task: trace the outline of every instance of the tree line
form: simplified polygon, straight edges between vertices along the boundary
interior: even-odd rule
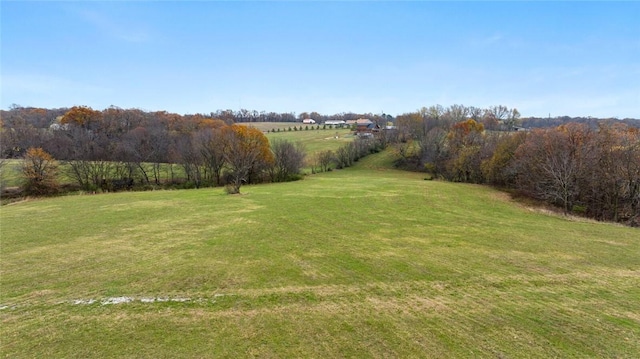
[[[397,165],[403,168],[428,172],[434,177],[452,181],[488,184],[501,187],[558,206],[567,213],[580,213],[596,219],[640,224],[640,121],[631,119],[555,118],[522,118],[518,110],[501,105],[482,108],[454,105],[447,107],[435,105],[394,117],[368,114],[381,128],[390,123],[396,129],[378,132],[375,136],[346,144],[336,151],[324,151],[307,160],[300,145],[283,141],[269,142],[260,131],[236,123],[261,116],[254,111],[220,111],[208,114],[184,115],[113,107],[100,111],[81,106],[64,109],[43,109],[14,106],[8,111],[2,111],[0,134],[0,158],[26,158],[32,170],[28,175],[34,178],[53,171],[49,164],[62,161],[69,177],[75,180],[78,187],[87,190],[120,190],[136,185],[157,186],[171,184],[187,187],[226,186],[231,194],[238,192],[242,184],[299,179],[300,168],[306,164],[315,172],[347,167],[362,157],[393,144],[397,154]],[[280,119],[301,122],[300,118],[312,118],[322,122],[323,117],[316,113],[302,113],[297,117],[292,114],[281,114]],[[161,169],[168,165],[169,172],[163,179]],[[42,190],[37,185],[30,189],[35,193]],[[347,115],[358,118],[368,115]]]
[[[186,187],[219,186],[225,185],[230,193],[238,193],[241,185],[269,181],[286,181],[295,178],[304,164],[305,151],[299,146],[285,141],[270,142],[260,130],[205,116],[180,116],[163,112],[150,114],[137,110],[123,110],[115,108],[99,111],[83,106],[75,106],[56,116],[56,120],[45,127],[26,124],[24,117],[3,117],[2,140],[2,158],[26,158],[25,165],[30,168],[23,171],[31,183],[26,186],[27,191],[33,194],[44,194],[48,191],[56,191],[50,180],[54,161],[62,161],[65,165],[66,175],[74,180],[79,188],[89,191],[130,189],[134,184],[157,186],[168,184],[180,184]],[[41,109],[29,109],[36,122],[46,115]],[[170,178],[162,178],[160,169],[170,163]],[[174,165],[179,166],[181,176],[174,175]],[[47,169],[45,164],[53,165]]]
[[[579,213],[595,219],[623,222],[636,226],[640,226],[640,129],[623,121],[571,122],[548,128],[524,129],[519,127],[522,123],[516,110],[498,106],[478,111],[460,105],[447,108],[433,106],[397,117],[400,139],[396,146],[398,157],[397,166],[428,172],[434,176],[451,181],[488,184],[512,190],[519,194],[550,203],[559,207],[566,213]]]
[[[78,188],[87,191],[114,191],[126,189],[165,186],[185,188],[212,186],[226,186],[228,193],[238,193],[243,184],[289,181],[300,178],[300,171],[306,164],[305,151],[302,145],[282,140],[269,141],[261,131],[252,127],[237,124],[231,119],[215,118],[216,114],[182,116],[165,112],[150,113],[135,109],[125,110],[113,107],[100,111],[84,106],[76,106],[64,111],[14,107],[2,120],[1,139],[2,158],[25,158],[23,172],[27,180],[24,186],[27,194],[42,195],[59,192],[53,173],[63,168],[67,177],[75,183],[70,189]],[[315,166],[315,159],[310,161],[314,172],[326,170],[330,167],[347,167],[374,148],[379,151],[378,141],[361,140],[354,144],[349,143],[335,153],[329,151],[322,156],[329,156],[329,164]],[[56,166],[61,161],[65,166]]]

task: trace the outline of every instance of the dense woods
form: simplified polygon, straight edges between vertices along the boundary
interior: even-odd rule
[[[640,226],[640,121],[634,119],[554,118],[522,118],[518,110],[500,106],[481,108],[454,105],[447,107],[436,105],[398,116],[350,113],[323,115],[316,112],[298,114],[224,110],[205,114],[186,115],[111,107],[101,111],[81,106],[59,109],[45,109],[14,106],[9,111],[1,111],[0,158],[26,158],[28,165],[23,170],[31,194],[54,193],[58,188],[49,174],[58,169],[57,162],[64,164],[66,174],[83,190],[119,190],[142,186],[176,185],[181,187],[226,186],[229,193],[238,193],[242,184],[297,179],[302,166],[308,165],[315,172],[347,167],[362,157],[393,144],[398,157],[397,165],[402,168],[428,172],[434,177],[452,181],[491,184],[558,206],[566,213],[577,213],[601,220],[610,220]],[[326,150],[308,159],[301,145],[280,140],[270,144],[264,134],[253,128],[236,125],[245,122],[298,122],[310,118],[318,122],[355,119],[367,117],[383,129],[374,137],[354,141],[334,152]],[[168,174],[160,170],[166,166],[170,169]]]
[[[560,123],[551,120],[552,128],[524,128],[515,110],[495,107],[478,112],[476,117],[474,109],[455,106],[448,108],[433,106],[414,113],[405,114],[397,118],[401,141],[397,146],[398,166],[430,172],[434,176],[452,181],[489,184],[514,190],[518,193],[558,206],[566,213],[576,213],[600,220],[607,220],[623,222],[636,226],[640,225],[640,128],[637,120],[594,120]]]

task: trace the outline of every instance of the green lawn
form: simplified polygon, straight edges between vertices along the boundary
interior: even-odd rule
[[[352,141],[354,138],[353,132],[347,128],[330,128],[327,125],[324,130],[322,124],[319,125],[321,129],[315,129],[317,125],[307,125],[300,123],[276,122],[265,122],[261,123],[239,123],[243,125],[254,127],[262,131],[266,132],[266,135],[271,142],[274,139],[282,139],[294,142],[299,142],[304,144],[307,154],[311,156],[318,152],[325,150],[336,150],[341,146],[348,142]],[[287,130],[294,127],[298,128],[307,126],[309,130]],[[279,133],[271,131],[280,129]]]
[[[1,168],[0,166],[0,188],[18,186],[21,184],[21,168],[22,160],[14,159],[4,159],[5,162]]]
[[[9,358],[67,358],[322,357],[547,358],[551,357],[640,358],[640,230],[560,217],[515,204],[505,195],[487,187],[422,180],[424,175],[387,169],[388,152],[360,160],[356,167],[306,177],[298,182],[242,187],[242,195],[227,196],[221,188],[194,190],[140,192],[59,197],[12,204],[0,207],[0,335],[2,356]]]
[[[317,130],[282,132],[271,132],[266,134],[269,140],[280,139],[287,140],[293,142],[298,142],[303,143],[308,156],[312,156],[320,151],[329,150],[335,151],[340,147],[346,143],[353,141],[354,137],[353,133],[348,129],[343,129],[323,130]]]

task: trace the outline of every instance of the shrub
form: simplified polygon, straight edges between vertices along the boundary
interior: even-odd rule
[[[235,185],[231,184],[227,184],[225,187],[225,192],[230,195],[240,193],[239,187]]]

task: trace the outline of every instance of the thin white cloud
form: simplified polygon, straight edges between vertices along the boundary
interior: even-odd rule
[[[500,34],[495,34],[490,36],[489,36],[476,41],[476,45],[483,47],[490,46],[498,43],[502,41],[504,37]]]
[[[129,23],[125,23],[121,21],[117,21],[102,13],[92,10],[83,9],[75,11],[81,19],[95,28],[101,33],[108,37],[123,41],[130,43],[140,43],[148,41],[150,38],[149,32],[137,24],[135,25]]]

